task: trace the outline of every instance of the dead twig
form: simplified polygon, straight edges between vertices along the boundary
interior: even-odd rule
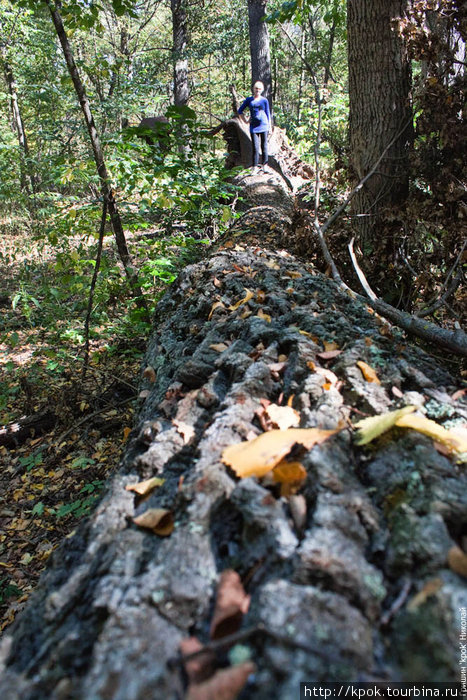
[[[92,311],[95,288],[99,272],[101,259],[107,214],[107,198],[104,196],[101,218],[97,251],[93,274],[90,287],[88,302],[87,312],[84,325],[85,342],[84,347],[84,358],[82,372],[82,378],[84,381],[89,361],[89,333],[90,319]]]
[[[329,658],[329,652],[320,647],[300,642],[291,637],[277,633],[267,628],[264,624],[261,623],[256,626],[228,635],[218,640],[212,641],[207,643],[200,649],[191,653],[169,660],[169,665],[184,664],[203,655],[218,652],[230,647],[235,644],[247,640],[253,636],[260,635],[269,637],[275,641],[307,652],[311,654],[317,655],[325,659]]]
[[[353,248],[354,240],[354,236],[348,245],[348,248],[353,265],[362,286],[365,291],[370,299],[377,299],[377,295],[373,291],[370,286],[366,278],[357,261]]]

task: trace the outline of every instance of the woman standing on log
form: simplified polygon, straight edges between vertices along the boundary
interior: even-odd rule
[[[241,105],[238,110],[239,115],[248,107],[250,111],[250,132],[252,144],[252,156],[253,174],[257,171],[259,163],[259,148],[261,141],[262,161],[262,168],[263,172],[267,170],[268,154],[268,134],[271,130],[271,120],[269,102],[262,94],[264,91],[264,84],[260,81],[256,81],[253,86],[253,96],[248,97]]]

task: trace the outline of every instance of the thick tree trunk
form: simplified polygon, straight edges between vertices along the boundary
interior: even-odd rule
[[[351,212],[356,218],[356,224],[362,242],[370,242],[377,226],[379,213],[385,206],[404,201],[408,193],[408,157],[412,134],[410,95],[411,81],[410,65],[396,22],[402,16],[408,0],[348,0],[348,43],[350,111],[349,124],[351,164],[356,182],[363,178],[396,134],[401,133],[376,173],[354,199]]]
[[[221,571],[235,569],[252,600],[231,655],[218,643],[210,658],[212,671],[249,655],[258,668],[241,695],[256,700],[297,698],[300,681],[361,680],[453,681],[459,679],[459,609],[467,606],[465,583],[454,570],[467,520],[467,474],[436,450],[430,438],[410,431],[394,431],[368,449],[354,444],[349,418],[378,414],[406,404],[418,404],[429,416],[456,421],[467,414],[452,396],[456,382],[423,351],[397,346],[368,308],[340,291],[334,283],[280,249],[290,240],[293,203],[284,182],[275,176],[249,181],[243,205],[248,209],[206,260],[186,268],[158,306],[155,330],[148,347],[140,414],[122,465],[92,517],[57,550],[27,608],[2,640],[0,690],[9,700],[69,699],[174,700],[185,696],[186,678],[179,656],[180,644],[193,634],[206,643]],[[304,428],[340,429],[327,443],[293,454],[305,466],[307,477],[298,494],[281,496],[277,484],[254,477],[239,480],[221,460],[224,448],[263,433],[267,402],[293,405]],[[135,524],[133,518],[154,509],[170,510],[176,525],[166,538]],[[164,482],[143,499],[125,487],[157,475]],[[356,362],[363,360],[377,369],[381,384],[366,381]],[[328,342],[334,342],[342,352],[325,351]],[[189,697],[220,697],[214,694],[196,695],[193,685]]]
[[[171,0],[172,21],[173,33],[173,50],[174,102],[175,106],[183,106],[187,104],[189,99],[188,68],[188,61],[186,56],[186,52],[188,41],[187,14],[186,9],[186,0]]]
[[[251,61],[252,84],[258,80],[262,81],[265,87],[264,96],[270,101],[271,111],[273,107],[271,102],[272,98],[272,92],[269,39],[268,27],[264,20],[266,13],[267,0],[248,0],[248,11]]]
[[[63,23],[61,15],[54,0],[46,0],[49,8],[54,26],[61,45],[64,56],[84,117],[91,143],[104,201],[106,202],[115,237],[116,244],[120,259],[135,296],[135,300],[138,306],[145,310],[146,306],[142,290],[138,282],[136,270],[133,265],[127,245],[122,223],[115,198],[106,164],[102,147],[83,82],[80,77]]]

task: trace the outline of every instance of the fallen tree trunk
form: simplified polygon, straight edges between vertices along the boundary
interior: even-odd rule
[[[235,569],[252,601],[229,650],[217,642],[209,647],[210,672],[219,680],[239,660],[245,686],[242,697],[260,700],[297,698],[300,681],[359,680],[455,681],[459,679],[459,609],[467,606],[465,576],[465,529],[467,522],[466,472],[437,450],[429,437],[399,428],[367,448],[354,445],[350,417],[381,413],[412,403],[437,421],[461,421],[467,414],[456,395],[456,381],[421,350],[399,345],[363,304],[343,293],[335,283],[280,249],[289,235],[293,201],[276,178],[251,178],[246,213],[206,260],[186,268],[157,307],[154,333],[149,343],[139,417],[121,467],[95,512],[56,552],[29,604],[2,640],[0,690],[9,699],[184,698],[191,662],[180,663],[180,644],[185,651],[192,634],[207,643],[220,573]],[[339,430],[334,436],[299,455],[307,476],[298,494],[281,496],[278,485],[252,477],[240,480],[221,460],[224,448],[263,433],[267,402],[292,405],[300,417],[300,427]],[[155,510],[165,518],[162,536],[135,523],[133,518]],[[143,498],[125,487],[156,476],[165,481]],[[356,362],[363,361],[377,370],[381,384],[367,381]],[[187,697],[219,697],[198,694],[192,681]],[[252,666],[247,657],[255,661],[257,672],[246,679]]]
[[[57,420],[56,415],[49,411],[43,413],[31,416],[24,416],[0,428],[0,446],[10,447],[16,447],[22,444],[28,439],[32,437],[36,437],[46,431],[51,429]]]

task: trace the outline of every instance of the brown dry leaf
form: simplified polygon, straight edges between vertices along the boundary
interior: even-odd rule
[[[452,452],[459,454],[467,452],[467,431],[456,430],[452,429],[448,430],[439,425],[434,421],[419,415],[407,415],[400,417],[395,423],[399,427],[411,428],[430,437],[434,440],[444,445]]]
[[[306,525],[307,513],[307,505],[305,497],[301,494],[291,494],[288,499],[289,507],[292,518],[295,528],[298,533],[302,533]]]
[[[250,675],[256,671],[256,667],[253,662],[249,661],[226,669],[218,670],[209,680],[197,685],[190,684],[187,691],[186,700],[235,700],[245,685]]]
[[[375,370],[373,368],[363,361],[357,361],[357,365],[360,369],[364,377],[367,382],[380,384],[381,383],[379,379],[376,374]]]
[[[222,287],[222,283],[218,278],[214,277],[213,279],[213,283],[216,288],[220,288]]]
[[[277,465],[290,451],[297,442],[307,449],[311,449],[316,444],[323,442],[339,430],[331,430],[291,428],[287,430],[273,430],[262,434],[250,441],[229,446],[223,451],[222,461],[233,469],[237,476],[244,478],[251,476],[262,477]]]
[[[134,518],[133,522],[139,527],[150,530],[160,536],[167,536],[171,534],[174,528],[173,516],[170,510],[156,508],[150,508],[142,514]]]
[[[302,276],[302,274],[296,271],[291,270],[287,270],[285,273],[285,275],[292,279],[300,279]]]
[[[211,344],[209,347],[209,348],[214,350],[217,352],[221,353],[228,349],[229,346],[227,344],[223,343],[217,343],[215,344]]]
[[[316,369],[316,365],[313,361],[309,361],[306,363],[308,368],[313,371]]]
[[[268,367],[271,372],[272,376],[276,379],[278,379],[280,374],[284,369],[286,366],[286,361],[284,361],[280,362],[272,363],[268,364]]]
[[[213,666],[214,656],[213,652],[207,652],[183,662],[190,683],[201,683],[211,676],[213,672]],[[203,644],[194,636],[182,639],[179,646],[180,652],[182,656],[188,656],[203,649]]]
[[[413,611],[417,609],[426,602],[428,598],[434,595],[441,589],[443,585],[443,581],[439,577],[434,579],[430,579],[416,595],[408,602],[407,607],[407,611]]]
[[[342,353],[344,351],[337,349],[326,351],[318,353],[317,352],[317,356],[325,360],[333,359]]]
[[[257,290],[256,292],[255,299],[258,303],[263,304],[265,304],[264,303],[266,299],[266,293],[262,290]]]
[[[325,352],[329,352],[340,349],[337,343],[333,341],[324,341],[323,343]]]
[[[156,373],[153,367],[151,366],[147,366],[144,371],[143,373],[143,377],[149,381],[150,383],[154,383],[156,380]]]
[[[416,406],[406,406],[401,409],[372,417],[363,419],[353,425],[359,429],[356,439],[356,445],[365,445],[394,426],[398,420],[407,414],[416,410]]]
[[[276,404],[271,404],[266,408],[266,412],[272,423],[276,427],[281,430],[285,430],[285,429],[298,426],[300,422],[300,414],[295,410],[289,406],[280,406]]]
[[[132,428],[127,426],[123,429],[123,436],[122,441],[125,442],[128,438],[131,432]]]
[[[212,304],[210,314],[209,312],[208,320],[211,320],[212,317],[215,310],[215,309],[220,308],[224,308],[225,310],[225,306],[223,302],[221,301],[217,301]]]
[[[161,486],[165,480],[156,476],[151,478],[134,484],[130,484],[125,487],[126,490],[134,492],[141,496],[147,495],[149,493],[157,487]]]
[[[339,380],[338,379],[337,375],[330,370],[325,368],[315,366],[314,371],[318,374],[322,375],[326,380],[326,381],[332,385],[333,385],[337,384]]]
[[[210,628],[210,638],[215,640],[237,632],[241,625],[243,617],[248,610],[250,602],[250,596],[245,593],[239,574],[235,571],[230,569],[222,572],[220,576],[217,592],[216,602]]]
[[[227,308],[231,311],[234,311],[242,305],[246,303],[251,299],[254,297],[254,293],[250,290],[246,288],[245,289],[245,293],[246,291],[245,297],[240,300],[233,305],[232,305]]]
[[[178,432],[182,435],[185,445],[189,443],[191,439],[195,436],[195,432],[194,427],[180,420],[174,419],[173,423],[177,429]]]
[[[280,269],[280,265],[272,261],[266,261],[265,264],[269,269],[273,269],[276,270]]]
[[[262,309],[259,309],[256,315],[258,317],[261,319],[262,319],[268,323],[271,323],[271,316],[263,311]]]
[[[459,546],[454,546],[449,549],[448,556],[448,563],[451,570],[460,575],[467,578],[467,555]]]

